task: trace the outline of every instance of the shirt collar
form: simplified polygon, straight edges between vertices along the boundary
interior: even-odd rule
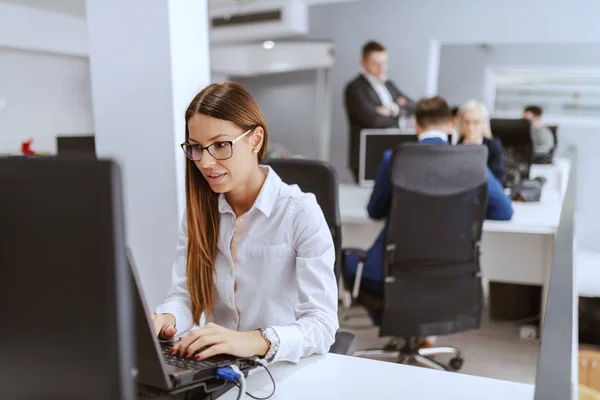
[[[256,208],[262,212],[265,216],[269,217],[275,204],[282,180],[281,179],[270,166],[260,166],[261,170],[266,173],[266,178],[252,208]],[[234,213],[226,199],[225,194],[221,193],[219,196],[218,205],[220,213]]]
[[[362,69],[361,72],[366,79],[373,85],[375,84],[378,85],[385,85],[385,83],[387,80],[387,79],[383,81],[380,80],[374,76],[368,73],[366,70]]]
[[[422,133],[418,136],[418,140],[421,141],[423,140],[436,138],[444,140],[446,143],[448,140],[448,134],[440,131],[432,130],[433,131],[429,131]]]

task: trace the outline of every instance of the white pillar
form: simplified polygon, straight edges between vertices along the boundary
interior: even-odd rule
[[[123,179],[127,241],[132,250],[149,306],[153,309],[163,301],[171,280],[171,268],[176,248],[179,222],[185,205],[184,172],[184,157],[179,145],[184,141],[185,129],[184,115],[186,107],[196,93],[210,82],[210,70],[208,40],[208,21],[206,0],[87,0],[87,13],[93,109],[97,152],[99,156],[117,160],[121,166]]]

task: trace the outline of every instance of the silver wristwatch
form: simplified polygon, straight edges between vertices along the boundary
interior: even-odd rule
[[[269,327],[270,328],[260,329],[262,335],[269,345],[269,349],[264,357],[264,361],[270,362],[273,360],[279,348],[280,342],[280,338],[276,332],[273,328]]]

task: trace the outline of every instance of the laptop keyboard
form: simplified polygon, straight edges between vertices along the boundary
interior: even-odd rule
[[[227,355],[219,355],[203,360],[196,360],[192,358],[184,358],[174,355],[169,354],[170,348],[164,347],[163,346],[162,351],[163,358],[166,364],[185,369],[198,370],[213,368],[218,368],[231,365],[234,361],[238,360],[235,357]]]

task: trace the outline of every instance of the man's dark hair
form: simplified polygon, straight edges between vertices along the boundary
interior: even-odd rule
[[[539,117],[541,117],[543,110],[540,106],[534,105],[530,105],[525,107],[524,112],[531,112],[534,116]]]
[[[459,106],[454,106],[453,108],[452,106],[451,113],[453,118],[457,116],[460,108]]]
[[[421,128],[427,128],[428,126],[444,124],[450,121],[452,114],[451,110],[445,99],[439,96],[428,98],[423,98],[417,102],[415,112],[415,117],[416,121]]]
[[[385,47],[379,43],[375,41],[369,41],[363,46],[362,51],[362,55],[363,59],[365,59],[373,52],[377,52],[386,51]]]

